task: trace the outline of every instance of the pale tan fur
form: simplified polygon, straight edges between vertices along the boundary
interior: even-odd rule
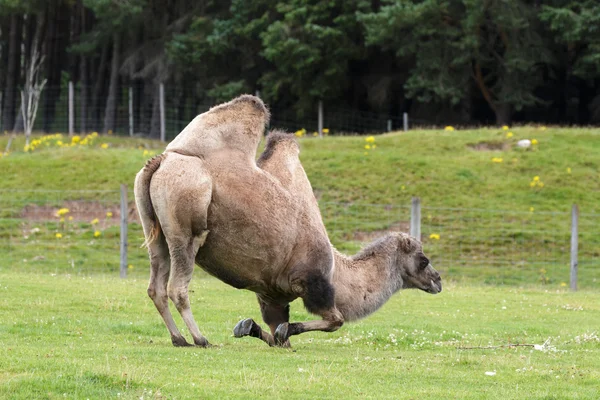
[[[323,316],[324,321],[314,321],[310,329],[333,330],[341,325],[342,316],[334,307],[330,281],[333,265],[333,253],[320,217],[316,219],[305,213],[297,197],[270,174],[257,167],[254,156],[270,114],[260,99],[246,95],[210,110],[193,120],[171,144],[157,161],[151,161],[136,175],[135,196],[147,243],[151,264],[151,275],[148,291],[169,331],[174,345],[188,345],[177,328],[168,307],[168,298],[172,300],[190,331],[196,345],[205,346],[209,343],[199,331],[190,309],[188,288],[195,262],[206,271],[232,286],[251,290],[275,309],[301,296],[310,311]],[[287,330],[278,336],[279,345],[287,343]]]
[[[423,254],[420,242],[404,233],[392,233],[376,241],[351,258],[332,248],[334,255],[334,266],[331,282],[335,292],[335,308],[344,316],[341,322],[355,320],[366,316],[374,312],[386,302],[394,293],[403,288],[418,288],[431,293],[438,293],[441,289],[441,278]],[[309,181],[299,159],[299,148],[293,135],[277,131],[269,134],[265,150],[258,162],[258,166],[278,179],[283,186],[295,194],[297,201],[303,208],[302,216],[307,222],[304,226],[323,227],[320,211]],[[294,329],[286,328],[289,324],[287,318],[282,319],[281,308],[275,308],[259,296],[259,301],[264,319],[272,330],[270,335],[251,319],[242,320],[236,326],[233,333],[237,336],[254,336],[272,345],[277,343],[275,336],[279,330],[291,330],[295,334],[308,330],[314,323],[301,323],[291,324]],[[280,324],[274,327],[273,320]]]

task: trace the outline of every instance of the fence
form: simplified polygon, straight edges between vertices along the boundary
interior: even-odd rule
[[[128,202],[120,203],[123,198],[122,191],[0,191],[0,250],[4,256],[0,259],[0,270],[16,269],[83,274],[99,273],[122,274],[144,277],[148,274],[147,250],[140,248],[144,238],[130,193]],[[545,284],[557,287],[568,286],[570,277],[572,212],[524,212],[500,210],[440,208],[423,206],[420,210],[420,230],[425,252],[445,277],[457,280],[464,279],[496,284]],[[320,208],[332,242],[337,248],[348,253],[356,252],[364,245],[391,231],[411,232],[411,214],[416,215],[410,205],[345,204],[322,202]],[[596,287],[600,281],[600,240],[597,234],[600,214],[579,213],[578,251],[579,281],[581,287]],[[130,221],[126,229],[130,246],[121,240],[122,219]],[[126,249],[126,261],[121,258]]]
[[[159,101],[155,108],[152,102],[152,96],[142,92],[134,87],[122,87],[117,99],[114,123],[111,129],[115,134],[122,135],[151,136],[168,141],[172,139],[198,114],[208,110],[216,102],[205,99],[199,102],[194,100],[194,96],[181,88],[165,86],[161,84],[157,88]],[[369,112],[343,108],[321,102],[314,104],[313,112],[300,115],[292,108],[269,104],[272,116],[270,127],[294,131],[305,128],[309,134],[316,132],[322,133],[324,128],[333,134],[380,132],[405,129],[409,128],[408,114],[397,114]],[[105,112],[105,97],[96,97],[88,94],[83,102],[81,85],[74,86],[70,81],[66,88],[54,87],[46,87],[41,95],[38,112],[33,127],[34,131],[46,133],[88,133],[94,131],[102,132],[104,128]],[[0,131],[23,131],[18,122],[20,110],[20,103],[13,106],[18,112],[15,118],[4,118],[0,115]],[[420,120],[410,121],[430,126],[436,123]],[[88,87],[85,93],[94,93],[94,88]],[[0,93],[0,99],[7,98]],[[20,94],[15,97],[20,100]]]

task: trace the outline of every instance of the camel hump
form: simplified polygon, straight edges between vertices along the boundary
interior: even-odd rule
[[[246,113],[256,114],[263,117],[265,121],[265,123],[269,121],[270,117],[270,112],[262,100],[258,97],[248,94],[244,94],[228,102],[213,107],[206,113],[230,113],[235,117],[241,117]]]
[[[290,144],[293,146],[289,149],[295,149],[296,155],[299,153],[299,149],[297,141],[294,134],[290,133],[280,130],[272,130],[267,136],[265,148],[258,161],[259,165],[267,161],[276,153],[276,149],[279,149],[279,144]]]

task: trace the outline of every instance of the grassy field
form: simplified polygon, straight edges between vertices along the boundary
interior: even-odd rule
[[[165,326],[145,293],[146,280],[122,280],[105,274],[88,277],[59,274],[29,274],[16,271],[0,273],[0,341],[3,355],[0,359],[0,399],[91,399],[110,398],[133,399],[238,398],[375,398],[416,399],[434,398],[489,399],[597,399],[600,379],[600,293],[585,291],[574,293],[557,290],[502,288],[450,284],[437,296],[415,291],[405,291],[395,295],[380,311],[360,322],[346,325],[334,333],[311,333],[292,338],[293,350],[272,349],[253,338],[234,339],[231,333],[236,321],[250,316],[260,321],[260,315],[253,293],[233,289],[212,278],[197,275],[191,286],[192,307],[202,331],[215,346],[209,349],[172,347]],[[301,304],[295,301],[292,305],[291,320],[309,320]],[[538,345],[508,348],[507,344]]]

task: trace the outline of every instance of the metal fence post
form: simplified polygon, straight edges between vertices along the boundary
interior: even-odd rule
[[[166,136],[165,117],[165,113],[164,90],[164,84],[161,82],[159,85],[159,96],[160,118],[160,140],[163,142],[167,141],[166,140]]]
[[[120,185],[120,208],[121,218],[120,243],[120,278],[127,278],[127,270],[128,266],[127,259],[127,251],[128,243],[127,241],[128,223],[127,188],[125,184]]]
[[[577,290],[578,258],[578,224],[579,210],[577,204],[573,204],[572,209],[571,218],[572,222],[571,227],[571,253],[570,276],[570,288],[573,292]]]
[[[72,136],[74,132],[74,89],[73,82],[69,80],[68,87],[68,128],[69,136]]]
[[[391,132],[392,130],[392,119],[388,119],[387,122],[387,132]]]
[[[318,105],[318,133],[320,138],[324,137],[323,136],[323,101],[321,100],[319,100]]]
[[[408,113],[404,112],[403,115],[403,129],[405,132],[408,131],[409,127],[408,122]]]
[[[128,102],[129,122],[129,135],[133,137],[134,131],[134,126],[133,105],[133,88],[129,85],[128,92]]]
[[[413,197],[411,203],[411,210],[410,231],[410,235],[420,240],[421,240],[421,209],[420,198],[416,197]]]

